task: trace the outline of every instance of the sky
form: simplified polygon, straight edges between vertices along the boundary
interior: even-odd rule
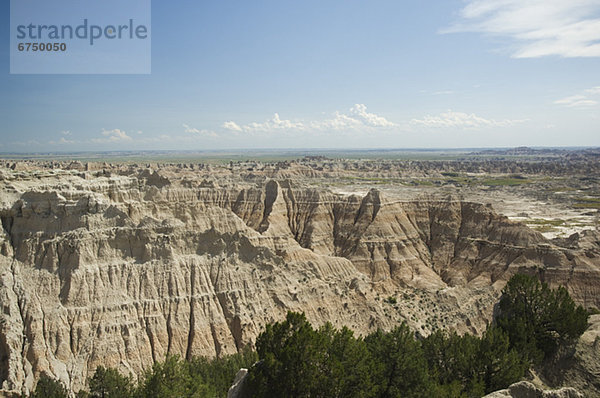
[[[10,1],[0,1],[0,121],[0,152],[54,152],[124,150],[194,150],[276,148],[467,148],[533,146],[600,146],[600,0],[367,0],[241,1],[152,0],[152,73],[144,75],[18,75],[9,73]]]

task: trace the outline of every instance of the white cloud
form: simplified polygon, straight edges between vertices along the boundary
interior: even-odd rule
[[[352,117],[341,113],[336,111],[333,118],[320,121],[313,121],[310,123],[310,127],[317,130],[349,130],[356,129],[364,125],[361,121]]]
[[[228,130],[239,132],[243,131],[242,130],[242,129],[238,124],[233,121],[228,121],[223,123],[222,127]]]
[[[585,93],[593,95],[600,95],[600,86],[598,86],[590,89],[586,89],[585,92]]]
[[[60,144],[73,144],[77,141],[71,140],[69,140],[63,137],[61,137],[59,141]]]
[[[586,96],[580,95],[575,95],[567,97],[554,101],[554,104],[560,105],[564,105],[568,107],[585,107],[597,105],[598,103],[597,101],[588,99]]]
[[[201,133],[199,132],[201,131],[196,128],[190,127],[190,126],[186,124],[182,124],[183,128],[184,126],[184,131],[187,133]]]
[[[58,141],[52,140],[48,141],[49,146],[50,145],[65,145],[74,144],[78,142],[78,141],[71,139],[66,138],[70,136],[71,138],[72,134],[69,130],[64,130],[59,133],[62,135]]]
[[[512,126],[518,123],[524,122],[524,120],[502,120],[486,119],[474,114],[470,114],[449,110],[437,116],[428,115],[420,119],[412,119],[410,124],[415,125],[419,125],[432,128],[452,128],[471,129],[491,127],[503,127]]]
[[[185,134],[186,133],[188,133],[200,135],[212,137],[216,137],[217,135],[215,132],[208,130],[203,129],[201,130],[190,126],[186,124],[183,124]]]
[[[463,32],[477,32],[510,39],[513,43],[512,56],[516,58],[531,58],[555,55],[566,57],[596,57],[600,56],[600,4],[599,0],[467,0],[467,5],[460,11],[461,21],[455,25],[442,31],[442,33]]]
[[[244,125],[240,125],[233,121],[227,121],[222,124],[222,127],[228,130],[236,132],[259,133],[267,133],[277,131],[299,130],[303,130],[305,127],[304,123],[300,121],[297,122],[281,118],[278,113],[275,113],[273,117],[263,122],[254,122]]]
[[[384,117],[376,114],[367,112],[367,107],[363,104],[356,104],[349,109],[349,114],[335,112],[333,118],[320,121],[314,121],[310,123],[311,127],[318,130],[365,130],[375,128],[384,128],[397,127],[398,125],[388,120]]]
[[[275,130],[300,130],[304,129],[304,124],[301,122],[294,122],[290,120],[281,119],[278,113],[275,113],[271,119],[261,123],[254,122],[249,124],[242,127],[242,130],[246,132],[271,132]]]
[[[368,113],[366,110],[366,105],[362,104],[355,104],[350,110],[351,114],[368,126],[377,127],[392,127],[396,125],[385,118],[377,115],[373,113]]]
[[[356,104],[349,109],[348,113],[334,112],[332,117],[319,120],[303,121],[294,121],[282,119],[276,113],[273,118],[261,123],[254,122],[244,125],[231,121],[226,122],[221,126],[232,131],[251,133],[270,133],[279,131],[283,132],[312,133],[331,132],[368,134],[377,131],[394,133],[412,131],[417,127],[465,129],[475,129],[513,126],[527,120],[489,119],[477,115],[449,110],[438,115],[429,115],[408,121],[392,122],[384,117],[367,111],[367,107],[363,104]]]
[[[128,141],[132,141],[131,137],[127,135],[125,131],[118,129],[114,129],[112,130],[104,130],[100,133],[106,138],[100,138],[92,139],[92,142],[97,143],[110,143]]]
[[[568,107],[578,107],[582,108],[595,106],[599,104],[600,96],[600,87],[593,87],[585,90],[580,94],[570,96],[554,101],[554,104],[558,105],[562,105]]]
[[[279,131],[304,131],[353,130],[362,129],[366,130],[374,128],[388,128],[397,126],[396,124],[379,115],[367,112],[367,107],[363,104],[356,104],[350,108],[348,114],[337,111],[333,114],[333,118],[323,120],[301,121],[294,121],[286,119],[282,119],[277,112],[272,118],[264,122],[254,122],[244,125],[240,125],[233,121],[228,121],[223,123],[222,127],[232,131],[252,133],[267,133]]]

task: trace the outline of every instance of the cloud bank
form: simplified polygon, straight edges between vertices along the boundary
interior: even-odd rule
[[[198,129],[194,127],[192,127],[184,123],[185,124],[182,124],[185,133],[195,134],[196,135],[212,137],[216,137],[217,135],[216,133],[210,130],[202,129]]]
[[[160,148],[178,147],[189,148],[201,145],[213,145],[234,147],[250,143],[256,145],[303,145],[309,136],[311,141],[328,145],[351,146],[360,141],[364,145],[375,142],[381,138],[389,140],[408,136],[406,134],[428,132],[433,134],[444,133],[459,133],[464,130],[484,130],[494,128],[507,128],[526,121],[513,119],[496,119],[484,117],[472,113],[458,112],[450,110],[438,114],[397,121],[393,121],[379,114],[369,111],[365,104],[355,104],[344,112],[337,111],[326,117],[305,120],[282,118],[278,112],[267,120],[242,123],[231,120],[223,122],[215,130],[200,128],[184,123],[180,124],[180,133],[173,131],[149,134],[138,129],[129,134],[122,129],[103,130],[94,137],[81,138],[81,133],[72,134],[69,130],[59,131],[57,139],[46,142],[11,142],[16,146],[35,146],[52,145],[57,147],[79,145],[96,148],[100,144],[105,148],[125,149],[130,148]],[[574,96],[559,100],[554,103],[569,106],[581,106],[581,101],[597,104],[594,100]],[[600,95],[600,86],[583,91],[581,95],[589,96]]]
[[[428,115],[421,119],[412,119],[410,123],[412,125],[417,125],[432,128],[447,128],[470,129],[493,127],[503,127],[512,126],[518,123],[524,122],[526,120],[501,120],[487,119],[474,114],[470,114],[449,110],[436,116]]]
[[[600,1],[596,0],[468,0],[466,5],[460,12],[460,21],[449,28],[442,30],[441,33],[467,32],[476,32],[509,39],[512,44],[512,58],[533,58],[554,55],[564,57],[600,57]]]
[[[599,104],[600,96],[600,85],[586,90],[579,94],[570,96],[556,100],[554,104],[568,107],[573,108],[584,108],[593,107]]]
[[[347,113],[335,112],[332,117],[324,120],[317,120],[307,121],[283,119],[276,112],[272,118],[263,122],[253,122],[243,125],[239,124],[234,121],[227,121],[221,125],[224,129],[235,132],[260,133],[267,133],[281,131],[324,131],[331,130],[336,131],[395,127],[396,124],[377,114],[368,112],[365,104],[356,104],[351,107]]]
[[[118,129],[114,129],[112,130],[104,130],[100,133],[104,138],[98,138],[92,139],[92,142],[97,143],[112,143],[128,141],[132,141],[131,137],[127,135],[125,131]]]

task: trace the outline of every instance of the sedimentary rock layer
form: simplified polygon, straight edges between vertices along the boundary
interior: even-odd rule
[[[124,373],[138,374],[169,353],[188,358],[195,355],[217,356],[232,353],[253,342],[265,323],[281,319],[288,310],[304,311],[311,323],[345,325],[362,334],[406,320],[417,332],[425,334],[439,326],[480,333],[492,316],[493,305],[504,282],[517,271],[535,273],[553,285],[565,284],[578,303],[600,306],[600,249],[597,235],[589,233],[558,246],[523,225],[509,221],[484,205],[449,198],[442,200],[399,201],[372,190],[364,196],[333,194],[323,189],[298,187],[286,180],[232,184],[198,178],[191,172],[166,175],[146,169],[115,176],[103,171],[58,171],[39,173],[3,172],[0,184],[0,301],[2,308],[0,327],[0,382],[4,390],[28,391],[42,372],[56,376],[76,391],[100,364],[119,368]]]

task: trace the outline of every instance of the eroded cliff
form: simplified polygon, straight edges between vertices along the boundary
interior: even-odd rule
[[[303,311],[314,325],[329,321],[338,326],[345,325],[362,334],[379,327],[388,328],[404,320],[423,335],[439,327],[479,333],[491,318],[494,303],[504,282],[516,271],[536,273],[552,285],[565,284],[575,299],[586,306],[600,306],[600,246],[595,232],[556,245],[521,224],[512,222],[484,205],[450,198],[401,201],[372,190],[363,196],[334,194],[324,189],[299,187],[287,180],[241,181],[207,179],[191,171],[166,174],[146,168],[132,172],[88,171],[3,171],[1,176],[0,297],[2,316],[0,324],[0,382],[5,390],[28,391],[42,371],[58,377],[74,390],[80,389],[99,364],[118,368],[125,373],[138,374],[169,353],[187,357],[198,355],[216,356],[231,353],[252,342],[266,322],[281,319],[288,310]]]

